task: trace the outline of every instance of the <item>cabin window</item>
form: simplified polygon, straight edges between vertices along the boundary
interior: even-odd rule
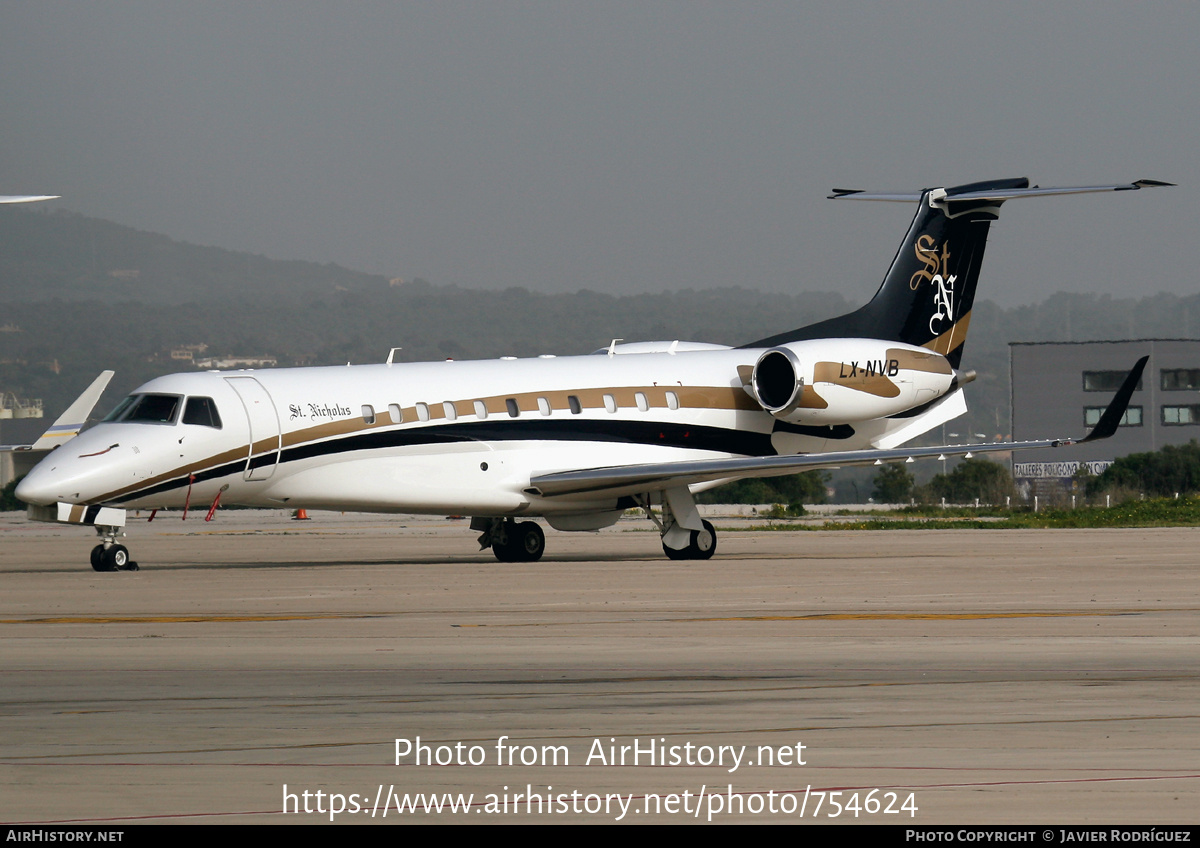
[[[508,398],[505,402],[509,416],[514,418],[519,417],[520,413],[518,402],[513,398]]]
[[[212,398],[204,397],[190,397],[187,401],[181,423],[193,425],[206,426],[221,430],[222,423],[214,402]]]
[[[604,394],[603,397],[605,408],[609,413],[613,413],[617,412],[618,406],[615,397],[611,394]]]
[[[453,421],[457,419],[457,411],[453,402],[447,401],[442,403],[444,415],[447,420]]]
[[[373,405],[364,404],[361,409],[362,417],[365,423],[369,425],[374,424],[376,420],[376,414]]]
[[[418,419],[423,422],[430,420],[430,413],[428,405],[419,401],[415,406]]]
[[[550,416],[552,411],[551,405],[547,398],[543,397],[539,397],[537,402],[539,411],[543,416]]]
[[[649,404],[646,395],[642,392],[635,393],[635,398],[637,406],[640,411],[645,412],[649,410]]]
[[[104,420],[109,421],[169,424],[174,424],[182,399],[179,395],[146,394],[131,396]]]
[[[672,410],[678,410],[680,406],[678,395],[673,391],[667,391],[665,394],[668,408]]]
[[[401,406],[398,404],[389,404],[388,409],[392,423],[397,424],[402,423],[403,419],[403,414]]]
[[[486,419],[488,415],[487,407],[485,402],[481,400],[476,400],[473,405],[476,416],[480,419]]]
[[[577,415],[582,413],[582,407],[578,397],[574,395],[570,395],[568,398],[568,404],[571,413]]]

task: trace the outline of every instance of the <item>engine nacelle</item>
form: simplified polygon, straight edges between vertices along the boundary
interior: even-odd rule
[[[779,419],[796,423],[829,424],[850,423],[894,415],[928,403],[952,391],[960,382],[959,377],[944,356],[928,349],[901,343],[867,339],[823,339],[789,343],[765,350],[759,357],[750,376],[749,388],[763,409]]]
[[[782,346],[767,350],[759,358],[752,371],[751,384],[754,395],[762,407],[776,417],[785,418],[802,402],[804,390],[804,367],[798,356],[790,347]]]

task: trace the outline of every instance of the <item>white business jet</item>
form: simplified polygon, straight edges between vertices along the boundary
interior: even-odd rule
[[[1153,181],[1069,188],[1032,188],[1024,178],[897,194],[835,190],[833,198],[914,202],[918,211],[880,288],[868,305],[846,315],[737,347],[676,341],[610,345],[590,355],[471,361],[371,365],[186,373],[152,379],[122,401],[103,421],[49,452],[15,490],[34,519],[94,525],[101,538],[90,559],[98,572],[136,568],[121,539],[127,509],[208,508],[209,516],[221,505],[395,513],[470,514],[481,544],[502,561],[535,561],[542,556],[546,541],[535,515],[560,531],[591,531],[613,524],[629,508],[642,508],[658,526],[664,551],[671,559],[708,559],[716,550],[716,533],[696,508],[693,494],[731,480],[839,467],[1072,444],[1070,439],[902,449],[901,445],[967,411],[961,388],[975,373],[959,369],[988,230],[1004,201],[1024,197],[1138,189],[1169,184]],[[1095,429],[1082,442],[1113,433],[1146,361],[1140,361]]]

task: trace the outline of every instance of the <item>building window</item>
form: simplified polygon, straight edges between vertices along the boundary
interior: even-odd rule
[[[1116,392],[1120,387],[1129,373],[1128,371],[1090,371],[1083,373],[1083,390],[1089,392],[1093,391],[1100,392]],[[1142,380],[1140,377],[1135,390],[1143,390]]]
[[[1187,405],[1183,406],[1165,406],[1161,407],[1162,424],[1167,426],[1190,425],[1200,424],[1200,405]]]
[[[1125,427],[1140,427],[1143,423],[1141,406],[1129,406],[1120,421],[1118,426]],[[1085,421],[1085,426],[1089,428],[1096,426],[1099,422],[1106,407],[1088,407],[1084,409]]]
[[[1164,369],[1160,371],[1161,381],[1161,389],[1166,390],[1193,390],[1200,389],[1200,369]]]

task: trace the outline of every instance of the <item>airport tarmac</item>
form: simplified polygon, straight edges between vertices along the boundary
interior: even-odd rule
[[[340,823],[806,821],[905,824],[1194,824],[1200,805],[1200,529],[751,532],[745,519],[718,519],[718,556],[709,562],[668,562],[648,521],[625,521],[598,534],[547,533],[547,556],[536,564],[503,564],[477,549],[465,520],[313,513],[311,522],[291,522],[285,513],[229,512],[212,523],[162,513],[153,523],[131,522],[128,543],[141,571],[97,575],[86,563],[93,539],[88,529],[29,523],[19,514],[0,514],[0,820],[7,822],[328,823],[330,804],[361,809],[333,817]],[[395,812],[418,795],[472,795],[465,812]],[[396,764],[397,739],[417,740],[446,765]]]

